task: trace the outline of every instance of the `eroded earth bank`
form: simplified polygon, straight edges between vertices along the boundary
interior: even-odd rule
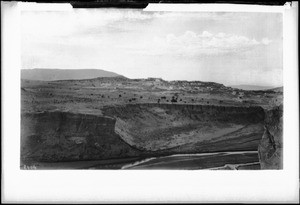
[[[260,107],[223,107],[219,106],[152,104],[136,104],[130,105],[103,108],[103,116],[87,114],[78,114],[63,112],[47,112],[22,114],[22,122],[21,155],[24,162],[29,161],[50,162],[86,160],[112,159],[134,157],[146,157],[188,153],[204,153],[211,152],[256,150],[263,133],[264,110]]]
[[[110,169],[126,167],[138,168],[143,166],[147,168],[166,168],[171,167],[187,169],[211,168],[218,169],[236,169],[229,164],[244,164],[249,167],[278,169],[283,167],[273,160],[281,159],[282,143],[282,125],[277,125],[282,119],[282,107],[277,107],[273,110],[261,101],[251,105],[240,102],[241,97],[230,103],[230,96],[234,91],[230,90],[223,93],[223,100],[219,101],[220,93],[212,94],[207,98],[203,97],[208,94],[202,90],[197,93],[176,90],[172,93],[159,90],[149,91],[159,102],[144,102],[145,98],[150,99],[144,91],[136,90],[119,90],[115,87],[115,94],[102,89],[90,88],[71,86],[69,81],[63,82],[36,82],[22,86],[21,143],[21,167],[54,168],[106,168]],[[135,102],[127,101],[123,96],[130,93],[129,99],[136,98]],[[277,94],[270,93],[276,97],[268,100],[277,100]],[[248,96],[247,103],[251,97],[249,93],[243,93]],[[261,93],[253,93],[254,98]],[[103,95],[105,99],[107,103],[103,103]],[[46,99],[53,100],[52,104]],[[192,103],[185,103],[191,99]],[[64,86],[56,86],[60,83]],[[77,97],[84,94],[82,98]],[[213,93],[211,88],[209,93]],[[170,101],[166,101],[169,97]]]

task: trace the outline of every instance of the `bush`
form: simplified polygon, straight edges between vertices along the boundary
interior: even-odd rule
[[[172,98],[171,102],[176,102],[178,101],[174,98]]]

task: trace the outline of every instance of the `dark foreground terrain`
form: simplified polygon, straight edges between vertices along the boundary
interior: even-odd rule
[[[267,161],[274,156],[274,152],[278,157],[282,151],[281,142],[282,135],[279,131],[283,128],[277,125],[282,117],[282,88],[259,91],[248,91],[230,88],[218,83],[194,81],[166,81],[154,78],[144,79],[129,79],[122,76],[77,80],[41,81],[21,80],[21,168],[26,169],[155,169],[258,169],[262,167],[269,168]],[[281,168],[280,162],[271,169]],[[199,155],[207,152],[210,155]]]

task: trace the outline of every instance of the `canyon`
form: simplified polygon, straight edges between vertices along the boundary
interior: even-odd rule
[[[227,87],[221,84],[211,82],[189,81],[166,81],[157,78],[139,79],[129,79],[122,76],[102,77],[78,80],[78,79],[47,81],[21,79],[21,167],[34,165],[39,168],[80,168],[119,169],[126,165],[150,158],[165,157],[180,154],[186,155],[190,154],[228,152],[251,152],[247,155],[239,153],[224,158],[224,164],[220,163],[220,157],[217,163],[208,163],[206,167],[197,166],[193,165],[194,169],[215,168],[219,169],[238,166],[226,166],[225,158],[237,164],[254,163],[256,168],[269,168],[266,164],[267,154],[274,143],[269,146],[270,135],[276,137],[277,149],[282,148],[282,143],[277,143],[282,137],[278,126],[272,125],[278,123],[280,116],[271,111],[282,104],[282,90],[278,89],[274,90],[250,91]],[[283,167],[273,162],[272,169],[279,169]],[[198,158],[190,164],[197,163]]]

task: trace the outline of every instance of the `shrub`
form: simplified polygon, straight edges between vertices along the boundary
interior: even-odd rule
[[[172,98],[171,102],[176,102],[178,101],[174,98]]]

